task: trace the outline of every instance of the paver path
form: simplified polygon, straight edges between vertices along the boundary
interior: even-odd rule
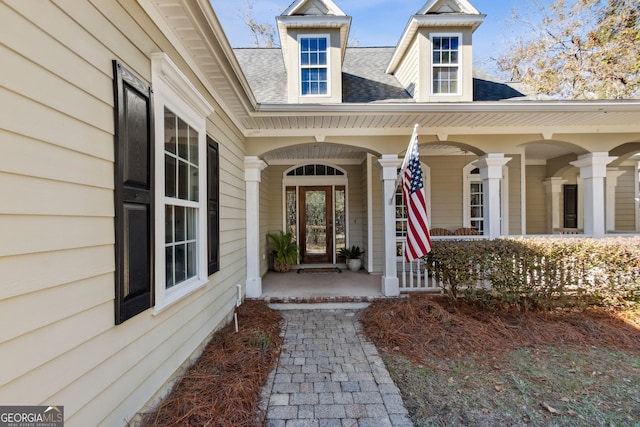
[[[285,340],[277,367],[271,374],[263,392],[263,405],[266,409],[267,425],[271,427],[293,427],[297,426],[342,427],[386,426],[403,427],[413,426],[407,414],[399,393],[374,345],[365,339],[359,319],[361,308],[309,309],[282,310],[285,321],[283,331]]]

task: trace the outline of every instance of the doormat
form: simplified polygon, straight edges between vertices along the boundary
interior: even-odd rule
[[[342,273],[342,270],[338,267],[314,267],[310,268],[299,268],[297,271],[298,274],[312,273]]]

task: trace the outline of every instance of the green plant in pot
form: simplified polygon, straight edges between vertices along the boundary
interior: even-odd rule
[[[340,249],[338,255],[345,258],[348,266],[351,271],[359,271],[362,265],[362,261],[361,257],[364,255],[365,251],[360,249],[359,246],[354,245],[350,248],[347,247]]]
[[[290,270],[292,265],[297,264],[299,248],[297,244],[293,241],[293,237],[291,234],[280,231],[279,232],[266,234],[271,247],[274,260],[274,270],[278,272],[286,272]]]

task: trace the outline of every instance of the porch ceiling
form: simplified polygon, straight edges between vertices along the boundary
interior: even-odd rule
[[[395,135],[410,134],[416,122],[420,127],[422,134],[441,135],[536,134],[552,135],[562,133],[640,133],[640,101],[612,102],[608,101],[584,103],[578,102],[501,101],[496,102],[437,104],[391,104],[285,105],[261,105],[243,122],[247,136],[297,136],[322,134],[326,136],[379,135]]]
[[[280,164],[292,164],[304,161],[330,161],[337,164],[361,164],[366,158],[366,152],[348,147],[334,144],[317,144],[312,144],[290,147],[264,154],[262,158],[265,162],[271,165]]]
[[[360,164],[365,161],[367,152],[356,149],[334,144],[316,144],[311,144],[285,148],[264,154],[260,157],[269,165],[288,165],[312,161],[327,161],[337,164]],[[528,162],[533,164],[537,161],[544,162],[550,159],[573,153],[569,148],[543,143],[538,143],[525,146],[524,150]],[[472,153],[456,146],[443,144],[420,146],[420,156],[474,156]]]

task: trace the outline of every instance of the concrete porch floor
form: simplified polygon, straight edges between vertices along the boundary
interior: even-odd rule
[[[372,275],[363,270],[355,272],[343,268],[341,274],[335,271],[325,272],[305,272],[299,273],[295,268],[286,273],[281,273],[270,271],[262,278],[262,294],[260,298],[271,302],[290,301],[368,301],[384,297],[382,290],[381,275]]]

